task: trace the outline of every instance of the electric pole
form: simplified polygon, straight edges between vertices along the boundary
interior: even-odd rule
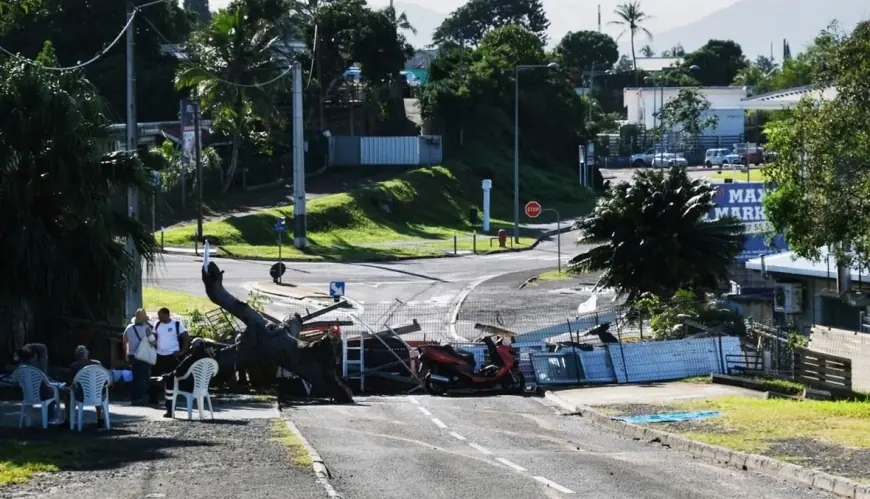
[[[304,131],[302,85],[302,67],[298,61],[294,61],[292,75],[293,93],[293,169],[294,213],[294,244],[296,248],[304,248],[306,244],[306,209],[305,186]]]
[[[136,113],[136,93],[134,55],[135,43],[135,32],[133,18],[135,14],[135,8],[132,0],[127,0],[127,19],[128,25],[126,33],[126,88],[127,110],[126,137],[126,148],[129,154],[136,154],[138,147],[138,129]],[[125,289],[125,306],[126,318],[131,318],[142,305],[142,264],[140,256],[131,238],[127,238],[125,246],[128,253],[132,257],[134,264],[133,274]],[[139,188],[129,187],[127,193],[128,216],[138,219],[139,199]]]

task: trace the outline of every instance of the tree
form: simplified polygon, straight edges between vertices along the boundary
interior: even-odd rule
[[[695,76],[702,86],[728,86],[732,83],[739,72],[748,65],[740,45],[730,40],[709,40],[706,44],[694,52],[685,55],[682,65],[685,69],[695,65],[699,67]]]
[[[678,43],[671,48],[662,52],[661,55],[662,57],[671,58],[676,58],[685,56],[685,50],[682,45]]]
[[[555,53],[559,63],[564,67],[584,71],[588,71],[595,68],[601,71],[612,68],[618,59],[619,55],[617,43],[609,36],[595,31],[568,32],[562,39],[556,48]]]
[[[648,44],[643,46],[640,50],[641,54],[642,55],[647,58],[652,58],[655,54],[655,53],[652,47]]]
[[[447,41],[463,46],[477,46],[488,32],[497,28],[512,25],[518,25],[533,33],[540,39],[542,43],[546,43],[547,37],[546,32],[550,25],[545,13],[541,0],[469,0],[468,2],[451,13],[433,33],[433,44],[440,45]]]
[[[119,319],[123,309],[124,286],[139,265],[125,250],[124,242],[128,237],[147,262],[153,262],[157,246],[149,228],[128,215],[124,198],[128,188],[137,187],[145,197],[151,192],[150,176],[136,156],[121,152],[105,155],[101,153],[109,142],[105,104],[81,71],[55,72],[44,69],[43,63],[55,67],[58,63],[48,42],[37,64],[11,59],[0,66],[0,252],[0,271],[13,286],[0,286],[0,314],[7,318],[0,327],[0,337],[10,329],[14,335],[12,344],[20,347],[25,340],[52,342],[52,335],[63,334],[50,321],[64,316],[102,321]]]
[[[640,0],[633,0],[629,3],[625,3],[618,6],[615,11],[618,20],[609,23],[623,26],[623,30],[617,39],[621,38],[627,31],[630,35],[632,55],[632,66],[635,71],[637,80],[639,81],[639,74],[637,70],[637,59],[635,49],[635,39],[639,33],[645,34],[650,41],[652,38],[652,33],[641,25],[652,17],[641,11]]]
[[[274,81],[280,73],[277,59],[279,39],[276,35],[275,26],[264,20],[245,15],[240,7],[217,12],[211,22],[193,35],[187,49],[192,62],[182,64],[176,76],[176,86],[180,89],[193,89],[200,100],[204,111],[211,115],[215,129],[232,137],[232,148],[231,159],[224,179],[223,192],[228,191],[233,182],[238,165],[240,149],[244,140],[262,144],[266,138],[266,133],[274,125],[280,125],[283,120],[275,107],[274,96],[265,85]]]
[[[829,246],[840,261],[846,263],[857,260],[866,266],[870,259],[870,135],[870,92],[866,83],[870,74],[870,22],[859,23],[852,35],[839,41],[825,65],[814,76],[814,87],[820,91],[828,86],[837,86],[836,96],[822,102],[816,92],[806,97],[785,119],[768,124],[766,131],[769,140],[767,146],[779,155],[774,162],[765,166],[765,173],[777,188],[764,199],[765,210],[775,232],[784,234],[790,248],[802,257],[817,259],[821,248]]]
[[[613,289],[633,302],[647,292],[666,300],[681,289],[702,290],[715,288],[728,276],[728,267],[743,248],[745,238],[741,221],[728,217],[712,221],[705,218],[714,207],[715,186],[700,179],[691,180],[683,168],[675,167],[668,172],[644,170],[636,172],[631,183],[622,183],[610,188],[591,214],[575,225],[582,235],[577,244],[595,244],[592,249],[573,258],[570,263],[572,270],[578,272],[602,272],[596,287]]]
[[[718,123],[718,117],[708,113],[712,105],[697,88],[680,88],[677,96],[668,100],[654,115],[661,124],[655,134],[661,137],[664,133],[676,130],[680,132],[683,141],[688,142],[700,135],[709,128],[715,128]]]
[[[210,21],[211,15],[209,8],[209,0],[184,0],[183,7],[185,11],[189,12],[195,16],[197,23],[206,23]]]

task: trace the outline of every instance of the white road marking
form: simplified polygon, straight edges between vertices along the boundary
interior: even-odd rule
[[[414,397],[408,397],[411,402],[416,405],[419,405],[419,401]]]
[[[437,426],[442,429],[446,429],[447,427],[447,425],[443,423],[440,419],[436,418],[432,418],[431,421]]]
[[[515,470],[516,471],[523,472],[527,471],[526,469],[504,458],[496,458],[496,460]]]
[[[565,494],[574,494],[575,492],[552,481],[544,477],[537,476],[532,477],[537,481],[548,486],[549,487],[554,489]]]
[[[432,415],[430,411],[424,407],[420,406],[418,406],[418,408],[423,414],[427,416],[431,416]]]
[[[486,455],[492,455],[491,451],[483,447],[478,444],[472,442],[472,443],[467,444],[471,447]]]
[[[463,436],[455,432],[450,432],[450,435],[458,440],[463,441],[467,439]]]

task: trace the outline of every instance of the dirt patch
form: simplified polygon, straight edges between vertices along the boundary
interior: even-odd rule
[[[864,481],[870,478],[870,449],[853,449],[838,445],[807,438],[795,438],[772,442],[768,450],[762,454],[781,459],[798,465],[821,470],[828,473]]]
[[[643,426],[662,431],[674,433],[700,432],[724,435],[735,432],[721,425],[716,418],[704,419],[667,423],[650,423]],[[634,416],[660,414],[674,412],[681,412],[681,409],[670,406],[662,405],[638,404],[621,404],[617,405],[595,406],[594,408],[610,416]]]

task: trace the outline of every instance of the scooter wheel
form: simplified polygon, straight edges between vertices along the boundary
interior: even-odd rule
[[[427,392],[432,395],[442,395],[446,393],[448,389],[448,385],[441,382],[435,381],[431,379],[431,374],[427,374],[424,380],[424,387]]]
[[[512,374],[512,382],[508,382],[503,385],[503,387],[507,393],[511,394],[520,395],[524,394],[525,388],[525,376],[520,370]]]

